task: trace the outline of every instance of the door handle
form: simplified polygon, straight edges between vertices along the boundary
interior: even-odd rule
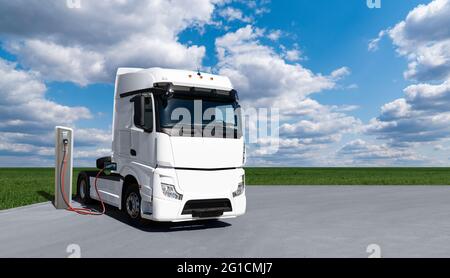
[[[136,150],[132,149],[130,151],[131,156],[136,156],[137,154]]]

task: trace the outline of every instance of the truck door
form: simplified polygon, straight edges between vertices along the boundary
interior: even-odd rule
[[[155,144],[156,136],[155,129],[154,100],[152,94],[143,94],[133,97],[131,101],[134,102],[134,106],[133,125],[131,129],[130,155],[131,159],[135,161],[154,168],[156,163],[155,150]]]

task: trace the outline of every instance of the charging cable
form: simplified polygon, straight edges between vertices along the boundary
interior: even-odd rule
[[[102,212],[98,212],[98,211],[86,208],[73,208],[66,198],[64,188],[65,174],[67,166],[67,150],[68,140],[64,138],[63,143],[64,147],[63,152],[63,159],[60,166],[60,186],[62,197],[64,201],[67,206],[67,210],[75,212],[82,215],[95,215],[99,216],[104,214],[106,210],[105,205],[99,193],[97,185],[97,181],[99,176],[103,173],[105,169],[100,170],[97,174],[95,178],[94,185],[96,192],[102,207]],[[87,194],[91,194],[88,191]]]

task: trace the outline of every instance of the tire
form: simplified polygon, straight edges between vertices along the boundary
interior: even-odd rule
[[[122,207],[123,212],[125,213],[130,221],[133,225],[140,225],[142,221],[141,214],[141,200],[142,200],[139,192],[139,188],[137,184],[130,184],[127,188],[124,197]]]
[[[90,194],[90,188],[89,177],[86,172],[82,172],[78,175],[77,184],[77,195],[82,204],[91,204],[93,200],[91,199]]]

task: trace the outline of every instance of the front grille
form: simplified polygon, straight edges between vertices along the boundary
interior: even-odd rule
[[[221,216],[223,212],[227,212],[232,211],[232,207],[229,199],[207,199],[205,200],[191,200],[186,203],[182,212],[183,215],[191,214],[195,217],[208,217],[208,215]]]

